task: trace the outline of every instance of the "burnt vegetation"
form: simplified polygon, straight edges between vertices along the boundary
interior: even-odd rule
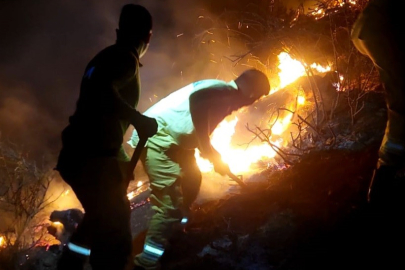
[[[251,1],[235,10],[226,10],[217,16],[202,13],[197,23],[200,30],[194,39],[195,52],[209,56],[207,61],[216,66],[219,74],[237,73],[247,67],[259,68],[269,76],[272,87],[282,88],[260,101],[248,113],[260,116],[254,121],[243,117],[240,121],[257,140],[269,143],[286,164],[291,165],[298,161],[302,155],[312,150],[346,146],[348,141],[353,143],[381,138],[367,133],[369,129],[367,121],[376,121],[369,117],[371,112],[377,112],[381,126],[385,116],[383,90],[379,81],[378,73],[370,59],[359,53],[352,43],[350,37],[351,26],[368,1],[341,1],[335,0],[319,1],[310,8],[300,5],[293,9],[287,9],[281,1]],[[280,85],[279,77],[280,67],[279,55],[283,52],[302,63],[305,68],[305,74],[288,85]],[[290,114],[292,124],[286,134],[290,133],[289,143],[284,150],[271,143],[273,125]],[[305,105],[298,106],[298,96],[305,96]],[[326,69],[320,71],[317,66]]]
[[[0,212],[1,216],[0,229],[0,261],[1,269],[15,269],[24,264],[29,260],[36,247],[49,245],[58,242],[53,236],[49,235],[47,231],[49,210],[52,204],[58,197],[48,193],[51,184],[54,179],[54,175],[52,171],[44,165],[38,166],[34,161],[30,159],[27,151],[24,151],[23,147],[6,140],[0,140]]]

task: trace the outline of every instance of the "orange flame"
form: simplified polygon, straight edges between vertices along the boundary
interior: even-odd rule
[[[143,186],[144,183],[142,181],[138,181],[136,185],[136,189],[135,190],[128,193],[127,196],[128,200],[130,200],[134,198],[134,197],[138,195],[143,191],[145,190],[139,189],[139,188]]]
[[[5,247],[6,243],[4,236],[0,236],[0,248],[3,247]]]
[[[252,145],[245,149],[238,148],[231,145],[231,140],[235,131],[235,127],[238,121],[237,117],[231,120],[226,119],[220,123],[211,136],[211,143],[216,150],[220,153],[224,162],[228,164],[233,173],[241,173],[248,172],[251,168],[252,164],[264,158],[273,158],[276,154],[269,144],[264,142],[259,145]],[[302,76],[306,75],[306,65],[297,60],[293,59],[288,53],[283,52],[278,55],[280,72],[278,73],[280,84],[269,93],[272,94],[290,84]],[[283,142],[281,136],[288,128],[291,122],[293,114],[290,113],[282,118],[278,118],[271,128],[272,134],[277,135],[277,138],[270,138],[270,142],[280,147]],[[207,160],[200,156],[200,152],[196,149],[195,156],[197,160],[197,164],[203,173],[213,172],[213,165]],[[318,72],[326,72],[332,69],[328,66],[326,67],[313,63],[310,67]],[[297,98],[297,105],[305,105],[305,97],[300,95]]]
[[[264,157],[270,158],[275,156],[275,153],[269,145],[265,143],[259,146],[253,146],[246,149],[240,149],[232,147],[230,143],[235,130],[236,123],[238,122],[238,118],[236,116],[233,120],[227,121],[226,120],[222,121],[214,131],[211,137],[211,143],[216,150],[221,154],[223,161],[229,165],[232,172],[237,173],[248,171],[252,163],[256,162]],[[209,172],[213,170],[213,165],[208,160],[204,159],[200,156],[200,152],[196,150],[195,156],[197,160],[197,164],[202,172]]]

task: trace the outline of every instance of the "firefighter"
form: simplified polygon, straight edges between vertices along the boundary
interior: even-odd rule
[[[158,123],[158,132],[153,137],[149,138],[141,158],[142,163],[149,178],[151,190],[151,204],[155,212],[150,222],[145,241],[143,252],[134,257],[135,269],[160,269],[159,261],[168,245],[168,241],[180,224],[187,222],[190,207],[198,195],[202,177],[194,156],[196,147],[200,150],[202,156],[211,161],[216,172],[222,175],[227,175],[230,171],[228,165],[221,160],[221,156],[213,147],[210,142],[210,135],[218,124],[227,116],[242,107],[250,105],[270,91],[270,84],[265,74],[255,69],[248,69],[234,80],[229,82],[218,80],[204,80],[192,83],[178,90],[161,100],[146,111],[145,115],[156,118]],[[128,142],[134,148],[140,138],[135,130]]]
[[[388,0],[371,0],[360,14],[353,26],[351,34],[353,43],[360,52],[370,58],[379,72],[380,78],[385,90],[386,101],[388,118],[385,133],[378,154],[379,158],[369,187],[368,196],[368,200],[371,205],[382,205],[387,203],[392,205],[392,201],[400,199],[396,195],[402,196],[403,195],[395,192],[401,192],[399,175],[398,173],[404,165],[405,157],[405,71],[404,61],[405,62],[404,51],[405,45],[402,32],[404,1]]]
[[[116,42],[102,50],[88,63],[82,78],[80,92],[75,111],[69,119],[69,124],[62,132],[62,146],[56,167],[64,181],[70,185],[85,210],[84,218],[71,238],[58,263],[58,269],[82,269],[88,258],[93,270],[104,269],[116,270],[123,269],[129,260],[131,252],[130,207],[126,194],[129,176],[124,173],[130,159],[123,149],[123,137],[131,123],[140,135],[146,138],[155,134],[157,130],[157,123],[155,119],[143,115],[136,110],[140,92],[140,59],[147,51],[152,32],[152,17],[147,9],[140,5],[128,4],[122,7],[120,14]]]

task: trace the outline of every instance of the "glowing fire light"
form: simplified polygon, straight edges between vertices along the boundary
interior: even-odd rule
[[[331,70],[331,67],[330,66],[324,67],[318,64],[314,63],[310,65],[311,68],[316,70],[317,71],[321,73],[323,73],[327,72]]]
[[[297,101],[299,105],[301,105],[305,104],[305,97],[303,96],[298,96]]]
[[[326,7],[325,8],[327,9],[316,7],[314,8],[312,12],[309,13],[309,15],[314,16],[316,20],[318,20],[324,17],[327,13],[329,11],[336,13],[339,11],[336,8],[342,7],[348,4],[352,6],[358,5],[356,4],[358,3],[354,0],[336,0],[334,1],[329,1]]]
[[[275,156],[275,153],[269,145],[264,143],[259,146],[252,146],[246,149],[241,149],[231,148],[230,144],[232,136],[235,132],[235,128],[238,118],[228,121],[222,121],[214,131],[211,137],[211,143],[216,150],[221,154],[223,161],[228,164],[232,172],[237,173],[248,171],[252,163],[256,162],[265,157],[271,158]],[[213,170],[213,165],[208,160],[201,158],[199,151],[196,151],[195,155],[197,160],[197,164],[202,172],[209,172]]]
[[[298,78],[306,75],[305,66],[304,64],[297,60],[292,58],[289,54],[285,52],[281,52],[278,57],[280,63],[278,67],[280,71],[278,75],[280,80],[280,85],[272,90],[272,93],[280,89],[281,89],[295,81]],[[331,66],[324,67],[318,64],[314,63],[309,66],[318,72],[322,73],[327,72],[331,70]]]
[[[231,120],[227,119],[221,122],[214,131],[211,137],[211,142],[213,146],[221,155],[224,162],[228,164],[232,172],[237,174],[246,172],[250,170],[252,164],[264,158],[273,158],[276,154],[267,142],[259,145],[252,145],[245,149],[237,148],[231,146],[231,140],[235,131],[235,127],[238,121],[237,117]],[[277,56],[280,62],[279,67],[280,71],[278,75],[280,80],[280,85],[272,89],[271,94],[281,89],[290,84],[302,76],[306,76],[306,66],[298,60],[292,59],[288,53],[282,52]],[[286,131],[290,124],[292,119],[292,113],[280,118],[272,125],[271,130],[273,135],[277,135],[277,139],[269,138],[273,144],[280,146],[283,142],[281,135]],[[196,149],[195,154],[198,166],[203,173],[205,173],[213,171],[213,165],[207,160],[202,158]],[[331,70],[330,66],[324,67],[315,63],[309,66],[317,72],[326,72]],[[297,105],[305,105],[305,97],[300,95],[297,98]]]
[[[344,80],[344,76],[343,75],[339,75],[339,81],[335,83],[333,83],[331,84],[335,87],[336,91],[343,91],[342,85]]]
[[[276,135],[281,135],[287,128],[288,127],[292,117],[292,114],[289,114],[288,116],[282,119],[278,119],[276,123],[272,126],[272,133]]]
[[[138,181],[136,185],[136,190],[132,191],[131,192],[127,194],[128,200],[131,200],[132,199],[140,193],[140,191],[138,189],[143,186],[144,183],[142,181]]]
[[[293,82],[298,78],[304,75],[305,75],[305,68],[303,64],[299,61],[291,58],[291,57],[288,53],[284,52],[283,52],[278,55],[278,58],[280,62],[280,63],[278,67],[280,70],[279,74],[280,84],[277,88],[277,90],[281,89]]]
[[[128,200],[130,200],[135,197],[135,192],[133,191],[127,194]]]
[[[5,241],[6,242],[4,238],[4,236],[0,236],[0,247],[4,247],[6,245]]]

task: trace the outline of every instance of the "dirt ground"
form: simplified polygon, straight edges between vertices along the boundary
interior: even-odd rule
[[[254,176],[262,181],[249,182],[249,189],[245,190],[237,189],[218,200],[204,201],[195,205],[192,218],[184,232],[180,231],[172,238],[171,245],[162,258],[163,269],[171,270],[202,269],[238,270],[275,269],[383,269],[392,264],[397,267],[399,255],[395,256],[399,250],[395,241],[401,239],[395,228],[388,222],[388,218],[394,218],[396,223],[400,222],[397,213],[391,209],[386,213],[373,210],[366,201],[368,187],[376,161],[379,144],[378,140],[357,151],[342,149],[316,151],[304,157],[300,163],[288,169],[274,171],[269,169]],[[151,216],[150,204],[146,201],[147,192],[143,192],[133,202],[134,208],[132,215],[133,232],[135,235],[145,229]]]
[[[371,238],[375,227],[373,215],[366,205],[367,188],[376,159],[378,145],[374,145],[361,152],[353,152],[341,150],[314,153],[308,156],[291,170],[269,174],[269,184],[265,186],[257,186],[252,190],[225,200],[202,206],[195,215],[199,218],[191,223],[186,234],[182,234],[174,241],[170,252],[166,253],[163,261],[168,269],[254,269],[339,269],[363,269],[374,258],[369,256],[374,248],[383,249],[390,247],[375,246]]]
[[[360,151],[342,150],[321,151],[310,154],[291,169],[276,172],[266,171],[261,174],[268,177],[268,183],[251,184],[250,189],[218,200],[195,206],[194,217],[186,228],[186,232],[179,232],[172,240],[171,247],[167,250],[162,259],[163,269],[173,270],[200,269],[240,270],[273,269],[383,269],[396,269],[401,265],[403,236],[399,205],[392,205],[392,209],[375,210],[370,207],[366,200],[369,181],[376,161],[379,143],[375,142]],[[137,213],[142,214],[148,206],[144,205],[145,209]]]

